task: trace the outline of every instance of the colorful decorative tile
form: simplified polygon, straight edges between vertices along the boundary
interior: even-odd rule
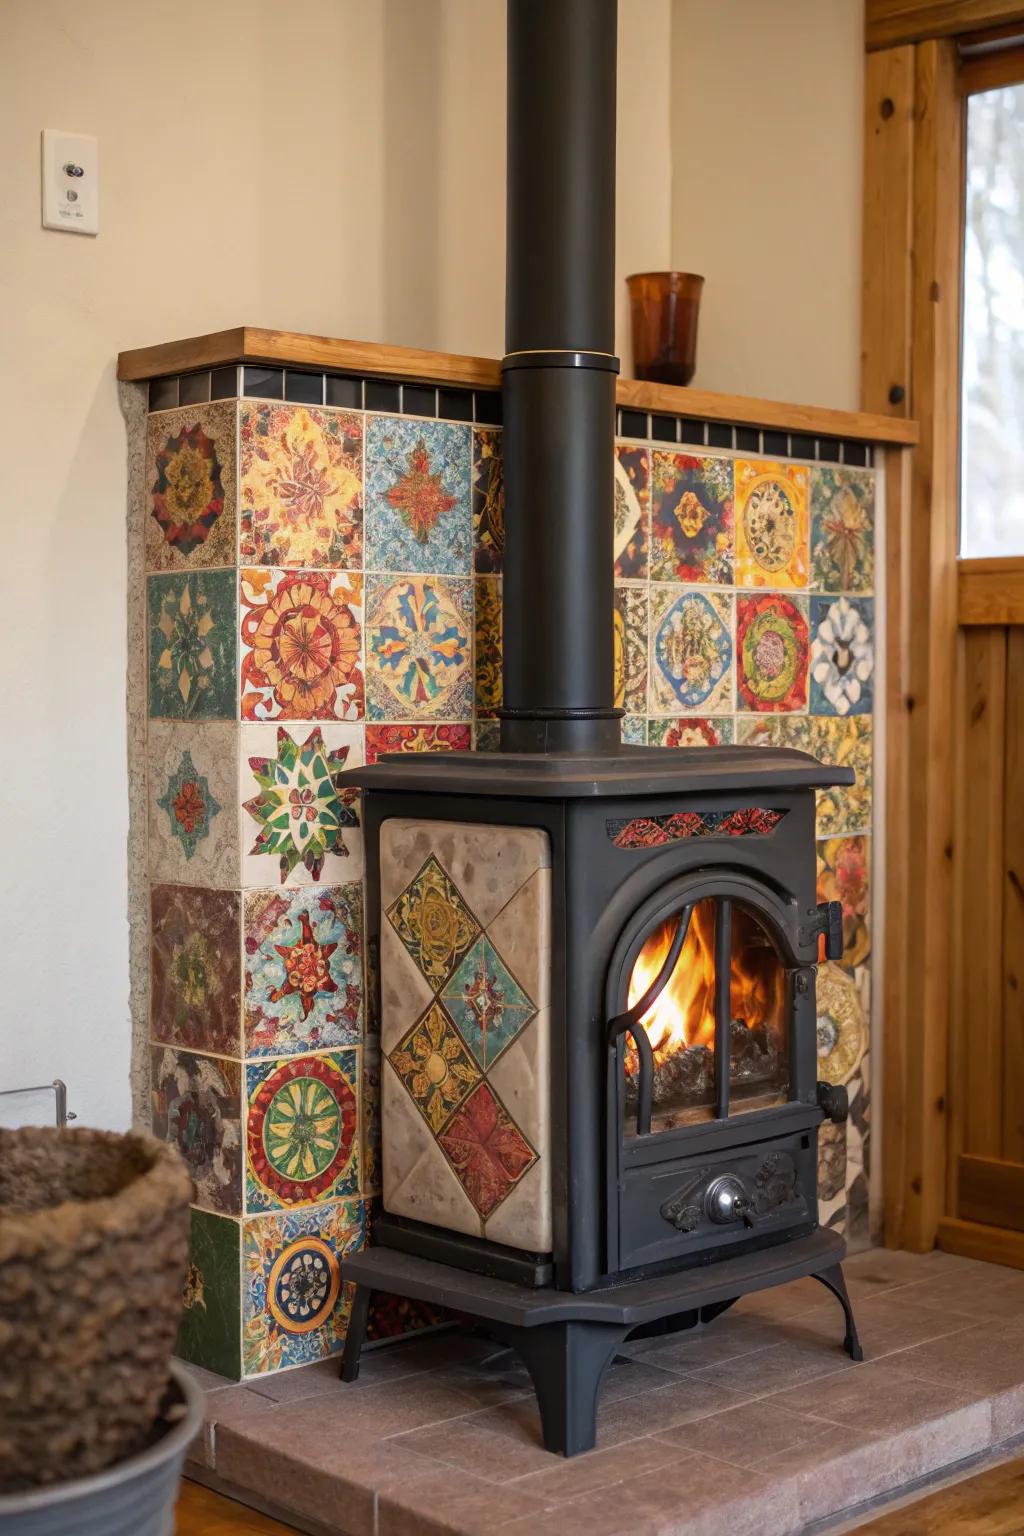
[[[241,1055],[240,903],[237,892],[159,885],[151,891],[150,1032],[154,1040],[220,1055]]]
[[[467,574],[472,570],[473,537],[471,497],[472,428],[464,424],[390,417],[368,417],[366,435],[366,567],[374,571]]]
[[[479,719],[473,723],[473,749],[477,751],[496,752],[500,750],[500,725],[497,720]]]
[[[629,745],[645,745],[647,741],[647,721],[644,716],[636,715],[626,715],[622,718],[620,738],[623,743]]]
[[[362,886],[357,883],[339,887],[277,891],[250,891],[244,896],[243,927],[245,978],[244,1023],[246,1056],[272,1056],[356,1043],[361,1038],[363,1019],[362,951],[363,947]]]
[[[817,834],[820,839],[838,835],[870,831],[872,802],[872,720],[863,716],[844,720],[821,717],[814,719],[810,750],[823,762],[853,767],[856,777],[854,786],[833,788],[819,792],[817,799]]]
[[[234,574],[230,571],[202,571],[151,576],[148,580],[149,646],[149,718],[196,719],[235,718],[237,707],[236,621],[237,606]]]
[[[150,415],[147,422],[146,471],[147,518],[145,532],[147,569],[159,570],[225,566],[234,562],[236,526],[235,403],[224,401]]]
[[[476,577],[474,582],[475,594],[475,711],[478,716],[494,715],[501,706],[502,696],[502,590],[500,577]]]
[[[737,688],[739,707],[745,710],[785,713],[805,710],[807,703],[808,642],[807,599],[800,597],[788,597],[778,593],[756,597],[737,596]]]
[[[473,581],[440,577],[393,580],[375,575],[367,578],[366,661],[367,673],[367,713],[371,720],[408,720],[434,716],[456,721],[471,719],[473,695],[472,641],[474,622]]]
[[[435,1134],[441,1131],[455,1110],[480,1079],[481,1074],[445,1008],[435,1000],[388,1055],[389,1062],[422,1116]]]
[[[240,572],[241,668],[241,718],[249,720],[354,720],[363,717],[364,685],[361,664],[362,638],[362,575],[357,573],[282,571],[251,567]]]
[[[537,1160],[537,1155],[486,1080],[482,1081],[453,1115],[438,1140],[463,1188],[480,1216],[486,1220],[508,1196],[525,1173]]]
[[[195,1204],[226,1214],[241,1213],[241,1147],[240,1143],[241,1065],[236,1061],[157,1046],[151,1052],[152,1134],[176,1147],[188,1166],[195,1185]]]
[[[370,725],[366,727],[366,763],[371,764],[383,754],[401,752],[416,753],[447,751],[468,751],[472,749],[472,729],[469,724],[435,725]]]
[[[243,1222],[243,1367],[247,1377],[335,1355],[343,1346],[351,1301],[339,1267],[345,1255],[365,1245],[365,1210],[362,1200],[354,1199],[261,1217]]]
[[[867,961],[870,951],[869,910],[869,880],[870,840],[866,835],[828,839],[817,844],[817,899],[821,902],[837,900],[842,905],[844,949],[842,964],[848,968],[857,967]]]
[[[240,408],[240,475],[239,548],[242,562],[271,566],[358,569],[362,563],[362,449],[363,419],[360,414],[284,404],[246,402]]]
[[[677,714],[684,710],[711,714],[732,709],[733,694],[732,673],[733,654],[731,597],[715,592],[688,592],[676,587],[651,587],[651,651],[650,674],[651,714]]]
[[[358,834],[357,792],[344,786],[342,772],[360,762],[358,726],[274,727],[269,725],[243,727],[241,772],[243,811],[247,813],[244,872],[246,884],[266,885],[276,877],[281,884],[338,883],[361,874],[361,839]]]
[[[847,1083],[858,1069],[868,1045],[868,1020],[853,978],[844,968],[832,961],[818,965],[816,985],[817,1025],[817,1072],[820,1079],[837,1085]]]
[[[737,460],[735,464],[736,532],[735,580],[738,586],[781,588],[806,587],[808,579],[809,545],[808,508],[808,469],[801,465]]]
[[[733,465],[730,459],[654,450],[653,455],[653,487],[651,521],[651,575],[654,580],[730,585],[733,579],[734,529],[734,490]]]
[[[241,1223],[235,1219],[214,1215],[193,1207],[190,1213],[190,1258],[183,1298],[183,1311],[174,1353],[181,1358],[231,1379],[239,1379],[241,1372]]]
[[[871,598],[839,597],[812,597],[810,601],[810,710],[812,714],[838,715],[871,714],[874,701],[874,604]]]
[[[616,445],[614,496],[614,553],[616,578],[642,579],[648,576],[648,532],[649,510],[650,456],[648,449]]]
[[[491,428],[475,428],[473,434],[472,504],[473,523],[474,569],[478,574],[501,574],[504,554],[504,491],[501,430]]]
[[[436,991],[446,983],[476,940],[480,926],[460,893],[437,859],[431,854],[413,879],[387,911],[387,918],[424,976]]]
[[[873,589],[874,561],[875,474],[868,471],[829,467],[817,467],[811,470],[811,587],[818,591],[868,593]]]
[[[615,584],[613,620],[614,628],[615,706],[633,714],[644,715],[647,708],[648,673],[648,589],[646,584]]]
[[[643,849],[665,846],[677,841],[699,838],[770,836],[789,812],[760,806],[753,806],[730,811],[714,812],[683,811],[660,815],[625,818],[608,818],[605,823],[607,836],[614,846],[624,849]]]
[[[441,991],[440,997],[455,1025],[481,1067],[488,1069],[537,1013],[536,1007],[509,969],[489,938],[482,934]]]
[[[673,748],[730,744],[734,741],[734,721],[730,718],[691,717],[662,720],[651,719],[648,723],[648,744]]]
[[[151,721],[148,732],[148,829],[150,877],[155,881],[207,886],[232,886],[238,883],[239,860],[236,767],[238,728],[231,722],[186,723]]]
[[[251,1062],[245,1067],[248,1099],[245,1194],[246,1210],[250,1213],[329,1200],[358,1191],[358,1114],[359,1066],[357,1050],[341,1050],[330,1054],[290,1057],[280,1060]]]

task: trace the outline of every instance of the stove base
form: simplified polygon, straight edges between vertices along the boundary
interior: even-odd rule
[[[625,1338],[638,1329],[671,1318],[678,1329],[710,1321],[740,1296],[807,1276],[820,1280],[842,1304],[846,1326],[844,1348],[854,1361],[863,1357],[841,1266],[846,1244],[835,1234],[819,1229],[802,1238],[695,1269],[631,1280],[579,1294],[547,1288],[529,1289],[377,1245],[345,1259],[344,1278],[356,1284],[341,1372],[343,1382],[357,1379],[370,1296],[377,1289],[455,1310],[472,1318],[519,1354],[530,1373],[538,1398],[545,1448],[568,1457],[595,1447],[597,1399],[604,1373]]]

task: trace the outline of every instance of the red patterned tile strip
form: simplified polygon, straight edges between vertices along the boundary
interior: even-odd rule
[[[751,807],[725,812],[703,812],[690,811],[650,817],[607,819],[606,832],[614,846],[626,849],[649,848],[662,846],[685,839],[730,836],[770,835],[788,812],[760,807]]]

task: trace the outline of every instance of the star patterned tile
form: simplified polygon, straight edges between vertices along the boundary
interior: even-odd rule
[[[435,1135],[441,1131],[455,1110],[480,1079],[481,1073],[444,1007],[436,999],[391,1051],[388,1059],[416,1107]]]
[[[483,934],[468,952],[440,994],[441,1000],[481,1067],[488,1069],[537,1013],[533,1002],[511,973],[489,938]]]
[[[358,884],[244,893],[243,930],[245,982],[244,1025],[246,1056],[274,1056],[356,1043],[361,1038],[363,1018],[363,929],[362,886]]]
[[[148,580],[149,659],[148,672],[150,718],[191,719],[232,719],[237,711],[236,619],[237,607],[234,572],[226,570],[153,575]]]
[[[361,878],[363,851],[357,791],[346,786],[342,771],[360,765],[362,758],[360,727],[351,724],[291,725],[258,724],[241,726],[240,774],[242,807],[243,884],[255,886],[337,884]]]
[[[470,574],[473,561],[473,531],[471,489],[472,428],[459,423],[371,415],[366,422],[366,568],[380,572]]]
[[[223,401],[154,414],[148,417],[146,451],[146,563],[149,570],[191,569],[230,565],[234,559],[236,531],[235,402]]]

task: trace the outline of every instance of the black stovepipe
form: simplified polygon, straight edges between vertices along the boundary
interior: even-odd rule
[[[614,308],[615,128],[617,0],[508,0],[508,107],[506,355],[503,370],[506,521],[502,749],[515,752],[591,752],[618,749],[621,710],[614,708],[613,625],[613,528],[615,404]]]

